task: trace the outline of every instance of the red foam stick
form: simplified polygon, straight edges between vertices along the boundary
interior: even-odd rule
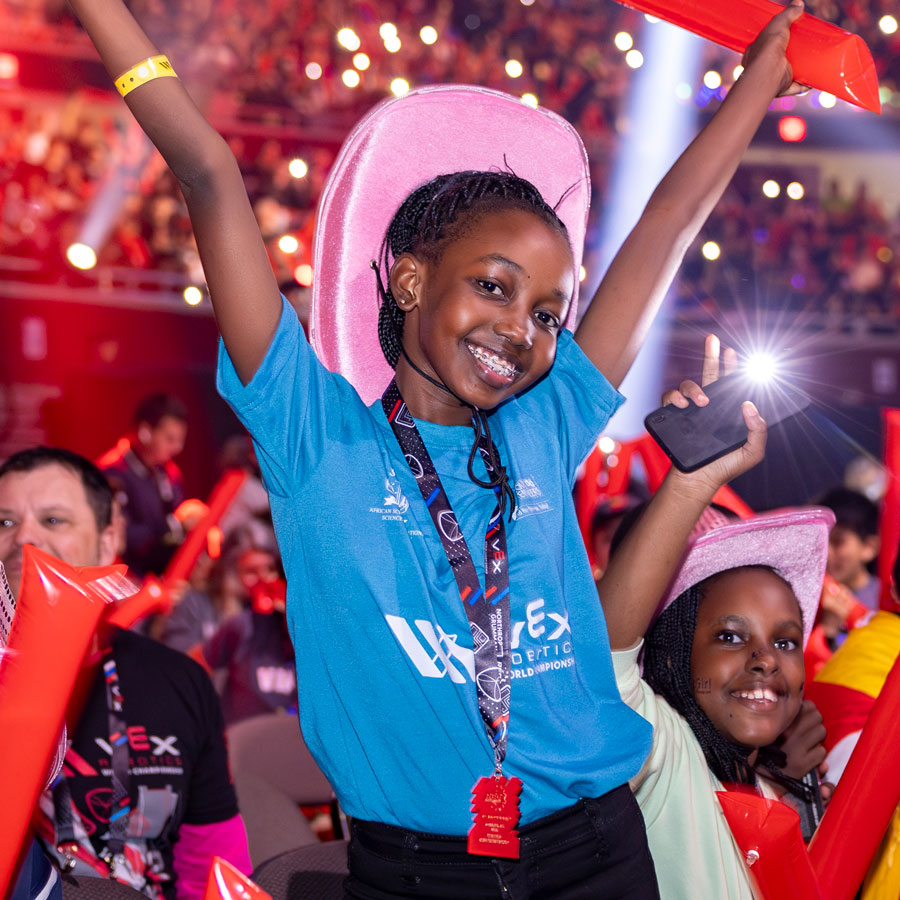
[[[4,773],[0,849],[0,898],[6,895],[15,870],[19,848],[26,836],[33,809],[46,778],[51,758],[58,741],[66,708],[76,677],[108,600],[100,579],[120,574],[120,567],[75,568],[29,545],[24,546],[21,585],[6,652],[0,662],[0,772]]]
[[[851,900],[855,895],[876,852],[895,809],[900,801],[900,774],[894,737],[900,708],[900,656],[894,664],[874,705],[860,737],[809,847],[809,856],[816,872],[823,897],[827,900]]]
[[[139,590],[122,600],[110,610],[105,619],[108,624],[124,629],[129,629],[137,622],[151,615],[168,613],[172,607],[172,598],[170,593],[155,576],[149,575],[145,579]]]
[[[173,557],[163,575],[163,585],[170,586],[187,579],[200,554],[207,544],[207,535],[210,529],[217,525],[233,501],[248,475],[244,470],[235,469],[227,472],[215,486],[210,496],[207,513],[190,532]]]
[[[825,91],[863,108],[878,113],[881,108],[876,70],[869,48],[861,38],[805,12],[792,26],[787,58],[792,67],[794,80],[802,84]],[[769,0],[619,0],[626,5],[665,20],[725,47],[742,53],[783,6]]]
[[[820,894],[801,833],[798,813],[779,801],[767,799],[752,793],[733,791],[718,791],[717,796],[733,835],[764,900],[820,900]]]
[[[885,409],[883,413],[884,429],[884,462],[887,481],[885,494],[882,504],[880,529],[881,547],[878,563],[878,573],[881,584],[881,599],[880,604],[882,609],[897,610],[897,605],[893,600],[890,593],[891,573],[900,542],[900,409]],[[896,587],[900,593],[900,585]]]
[[[236,868],[221,857],[215,856],[211,862],[204,894],[204,900],[272,900],[271,896],[244,875]]]

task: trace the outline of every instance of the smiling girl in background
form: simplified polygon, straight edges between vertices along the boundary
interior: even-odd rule
[[[672,468],[660,489],[616,549],[599,588],[608,626],[617,682],[624,701],[653,725],[653,744],[647,761],[631,783],[643,814],[663,900],[692,900],[699,897],[721,900],[749,900],[755,896],[749,870],[715,794],[737,784],[774,800],[788,790],[808,801],[808,788],[782,771],[787,759],[772,747],[798,717],[803,701],[804,671],[803,648],[814,622],[826,566],[831,512],[817,508],[775,513],[730,522],[713,508],[707,508],[717,488],[762,459],[766,432],[751,403],[743,407],[749,433],[745,446],[689,475]],[[688,381],[681,389],[701,406],[707,402],[700,388]],[[685,394],[667,395],[670,402],[686,404]]]
[[[379,338],[395,375],[380,401],[366,407],[354,387],[316,360],[293,311],[280,297],[235,161],[120,0],[71,0],[134,115],[177,175],[186,199],[224,346],[218,386],[254,437],[288,578],[288,619],[295,648],[303,735],[353,822],[347,890],[352,897],[650,898],[658,894],[641,818],[628,786],[649,748],[649,726],[623,704],[615,687],[606,631],[570,495],[577,467],[622,399],[616,394],[688,245],[725,187],[774,95],[796,90],[785,55],[791,23],[803,12],[798,0],[774,19],[752,46],[743,74],[713,118],[667,175],[606,275],[574,338],[564,327],[574,300],[580,247],[573,247],[563,219],[534,185],[507,171],[454,171],[424,120],[384,173],[361,191],[353,231],[377,226],[386,237],[381,261]],[[377,203],[381,186],[409,169],[429,171],[395,214]],[[539,156],[545,114],[537,113],[534,128],[514,139]],[[371,263],[362,258],[348,262],[348,283]],[[497,165],[511,136],[496,128]],[[585,191],[581,170],[568,185]],[[536,502],[515,511],[519,495]]]

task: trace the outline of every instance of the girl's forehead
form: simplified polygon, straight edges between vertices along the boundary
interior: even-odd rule
[[[757,565],[727,570],[711,577],[703,589],[700,606],[705,616],[742,615],[763,614],[769,617],[775,609],[780,619],[795,618],[802,622],[800,604],[792,587],[777,571]]]

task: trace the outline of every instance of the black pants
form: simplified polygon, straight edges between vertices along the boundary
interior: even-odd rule
[[[520,859],[512,860],[469,855],[464,838],[423,833],[388,825],[353,820],[349,853],[349,876],[345,884],[345,896],[357,900],[393,900],[397,898],[431,898],[435,900],[561,900],[625,900],[658,900],[659,894],[642,816],[627,784],[598,798],[579,801],[573,806],[520,828]]]

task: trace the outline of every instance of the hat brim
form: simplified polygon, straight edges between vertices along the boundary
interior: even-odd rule
[[[681,565],[656,613],[657,617],[679,596],[689,588],[716,574],[735,568],[754,565],[771,567],[790,584],[799,603],[802,617],[804,648],[809,637],[819,604],[827,560],[829,531],[834,523],[834,513],[824,508],[806,508],[765,514],[714,528],[700,535],[690,543]]]
[[[476,86],[445,85],[422,88],[379,104],[357,125],[344,144],[326,182],[319,205],[313,257],[315,275],[310,316],[310,340],[324,366],[347,377],[368,405],[380,396],[393,374],[382,354],[377,334],[378,300],[371,261],[377,258],[388,224],[405,198],[416,188],[437,175],[468,170],[509,170],[533,183],[566,225],[573,251],[576,276],[580,269],[590,196],[590,184],[587,155],[578,134],[568,122],[548,110],[529,107],[513,96]],[[577,289],[566,321],[572,328],[576,319]]]

